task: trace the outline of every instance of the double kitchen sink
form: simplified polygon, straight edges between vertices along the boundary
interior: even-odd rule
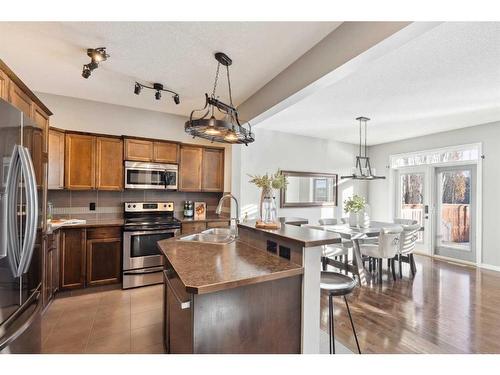
[[[204,243],[217,244],[228,244],[232,242],[237,238],[234,231],[228,228],[212,228],[198,233],[182,237],[179,238],[179,241],[192,242]]]

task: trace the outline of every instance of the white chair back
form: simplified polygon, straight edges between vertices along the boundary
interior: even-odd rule
[[[408,254],[413,252],[415,248],[418,237],[418,232],[420,229],[420,224],[414,224],[412,225],[402,225],[403,231],[401,235],[400,246],[400,250],[399,250],[401,254]]]
[[[336,225],[338,223],[337,219],[333,218],[328,218],[324,219],[319,219],[319,224],[322,225]]]
[[[398,253],[400,248],[400,238],[403,231],[403,227],[391,227],[389,228],[383,228],[381,229],[378,241],[378,250],[380,258],[391,258],[395,257]]]

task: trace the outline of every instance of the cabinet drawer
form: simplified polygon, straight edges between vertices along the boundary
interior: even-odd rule
[[[212,222],[207,222],[207,228],[223,228],[231,226],[229,221],[210,221]]]
[[[99,227],[97,228],[92,228],[87,230],[87,237],[89,240],[96,239],[113,239],[113,238],[117,239],[121,238],[121,227]]]

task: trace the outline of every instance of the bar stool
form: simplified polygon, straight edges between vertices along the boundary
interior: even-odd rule
[[[357,282],[351,277],[339,273],[322,271],[321,273],[320,288],[328,292],[329,302],[329,332],[330,354],[335,354],[334,329],[334,313],[333,296],[343,296],[345,302],[358,351],[359,355],[361,352],[358,340],[352,318],[346,295],[352,292],[357,285]]]

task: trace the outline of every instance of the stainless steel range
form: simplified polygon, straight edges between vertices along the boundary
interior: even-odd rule
[[[180,234],[180,221],[174,218],[174,202],[126,202],[124,205],[124,212],[125,221],[123,235],[123,289],[155,284],[162,283],[163,258],[157,246],[157,242],[161,240],[170,238]]]

